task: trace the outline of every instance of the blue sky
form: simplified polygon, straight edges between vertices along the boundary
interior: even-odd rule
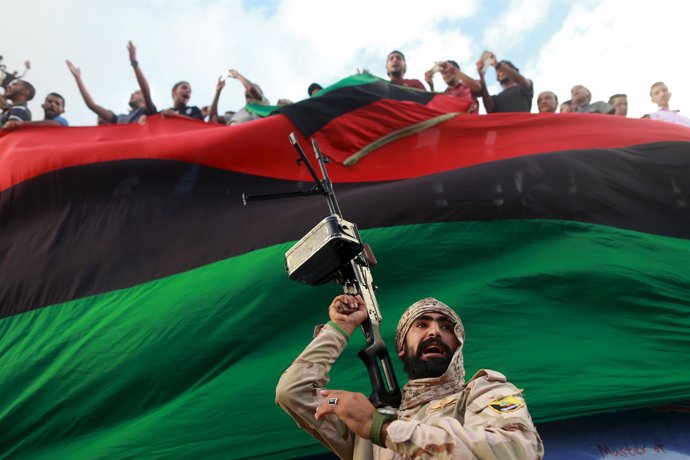
[[[272,103],[283,97],[296,101],[306,97],[306,87],[315,80],[325,86],[362,68],[385,77],[385,57],[391,49],[400,49],[407,55],[408,77],[423,79],[423,73],[437,61],[454,57],[470,76],[477,76],[474,63],[485,48],[494,51],[500,59],[511,59],[535,85],[535,91],[554,90],[561,100],[569,99],[569,89],[578,83],[589,87],[595,100],[607,100],[612,93],[628,93],[630,102],[629,116],[638,117],[655,109],[648,96],[651,83],[664,80],[672,90],[671,108],[690,110],[690,89],[684,84],[690,68],[684,50],[688,3],[678,0],[639,1],[607,0],[559,0],[365,1],[334,2],[305,0],[169,0],[165,1],[99,0],[0,0],[0,53],[9,69],[21,69],[26,58],[34,65],[27,77],[39,90],[30,106],[36,119],[42,118],[41,101],[52,90],[66,96],[66,116],[72,125],[94,125],[95,117],[85,106],[63,61],[68,58],[80,67],[86,84],[96,102],[119,113],[127,112],[127,101],[136,84],[125,49],[130,38],[138,48],[138,59],[150,83],[156,105],[162,109],[171,105],[170,88],[179,80],[189,80],[193,88],[192,105],[210,105],[217,77],[233,67],[261,86]],[[243,92],[239,82],[229,79],[220,101],[220,110],[236,110],[243,105]],[[490,92],[498,91],[493,71],[489,71]],[[445,88],[437,76],[436,89]]]

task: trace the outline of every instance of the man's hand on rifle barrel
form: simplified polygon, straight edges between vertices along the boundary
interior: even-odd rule
[[[360,326],[362,322],[368,318],[368,315],[364,301],[359,295],[353,296],[344,294],[335,297],[329,308],[329,316],[331,320],[350,334],[352,334],[356,328]]]

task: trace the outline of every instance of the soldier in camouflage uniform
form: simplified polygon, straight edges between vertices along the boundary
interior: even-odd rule
[[[318,330],[313,340],[281,377],[277,390],[276,402],[306,431],[343,459],[542,459],[543,444],[533,424],[520,390],[508,382],[503,374],[490,370],[481,370],[465,383],[462,349],[464,341],[464,328],[457,314],[442,302],[432,298],[420,300],[408,308],[401,318],[396,331],[396,349],[411,380],[403,388],[403,398],[399,408],[374,408],[365,395],[341,390],[326,390],[330,368],[344,349],[352,333],[368,317],[362,298],[342,295],[336,297],[329,308],[330,321]]]

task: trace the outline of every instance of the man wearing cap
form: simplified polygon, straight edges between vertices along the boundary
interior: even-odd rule
[[[445,304],[433,298],[422,299],[408,308],[399,321],[396,333],[396,349],[411,380],[403,387],[400,408],[374,408],[365,395],[342,390],[327,390],[330,368],[343,351],[352,333],[368,316],[361,297],[341,295],[335,298],[329,308],[330,321],[318,330],[313,340],[281,377],[276,393],[276,402],[306,431],[343,459],[458,458],[503,459],[542,459],[543,445],[529,415],[521,390],[506,381],[505,376],[493,370],[481,370],[466,383],[463,361],[464,328],[457,314]]]
[[[323,87],[319,84],[317,83],[313,83],[309,85],[308,89],[308,93],[309,97],[311,97],[315,95],[323,89]]]
[[[426,90],[422,82],[416,79],[407,79],[403,78],[406,71],[406,60],[404,54],[397,50],[391,51],[387,57],[386,67],[387,74],[390,78],[391,83],[402,86],[405,86],[422,90]]]

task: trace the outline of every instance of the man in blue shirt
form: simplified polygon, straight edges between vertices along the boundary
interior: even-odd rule
[[[47,126],[68,126],[67,120],[61,116],[64,111],[65,100],[60,94],[52,92],[47,95],[44,102],[41,107],[44,109],[44,120],[39,121],[11,120],[6,123],[3,128],[8,130],[13,129],[20,125]]]
[[[42,105],[44,112],[44,124],[48,125],[63,126],[68,126],[67,120],[61,116],[64,112],[65,102],[64,97],[57,93],[53,92],[47,95],[43,104]]]

